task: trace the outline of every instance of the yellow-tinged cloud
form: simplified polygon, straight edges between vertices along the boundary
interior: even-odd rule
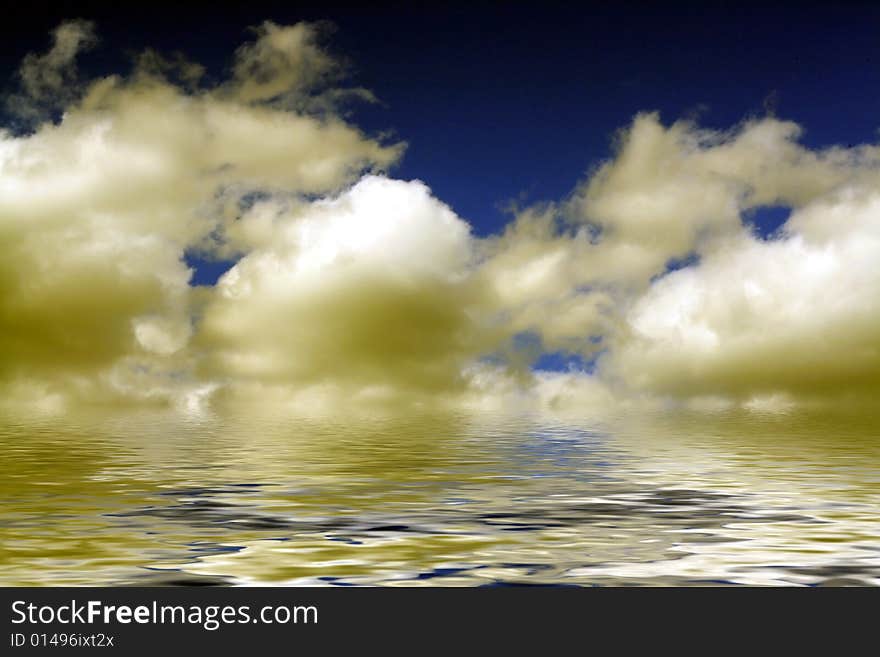
[[[79,53],[92,47],[96,41],[94,26],[91,22],[79,20],[65,22],[53,31],[53,45],[44,55],[28,54],[23,61],[19,71],[21,91],[7,97],[7,108],[27,121],[44,119],[53,111],[61,109],[76,98],[78,82],[76,59]]]
[[[265,26],[255,43],[239,51],[232,83],[190,92],[157,74],[157,66],[140,67],[128,78],[109,77],[63,93],[76,98],[57,124],[46,122],[27,135],[0,134],[0,378],[14,395],[16,391],[53,391],[86,397],[151,396],[190,369],[189,339],[193,331],[193,294],[183,256],[187,250],[236,251],[225,231],[236,219],[243,198],[252,193],[323,194],[342,188],[368,169],[384,169],[397,159],[401,146],[384,146],[325,110],[320,116],[266,103],[243,87],[247,70],[256,70],[261,84],[292,94],[313,90],[318,82],[308,71],[314,58],[323,71],[327,57],[315,46],[310,26]],[[80,22],[59,27],[54,48],[44,57],[29,56],[21,72],[25,92],[38,104],[45,89],[75,81],[56,72],[68,64],[88,33]],[[144,373],[162,372],[159,383],[144,379]]]
[[[608,365],[633,386],[681,396],[720,395],[750,404],[773,399],[777,405],[802,401],[876,399],[880,389],[880,189],[845,188],[805,206],[790,218],[785,237],[765,243],[745,233],[708,251],[699,266],[668,274],[637,300],[627,319],[628,332],[620,336]]]
[[[620,137],[617,154],[562,202],[521,212],[502,236],[487,243],[489,259],[484,269],[515,329],[540,335],[545,348],[598,358],[596,374],[544,374],[535,381],[536,392],[553,406],[592,408],[598,398],[612,405],[676,403],[706,409],[740,405],[758,410],[847,401],[864,407],[880,390],[880,149],[874,146],[813,151],[798,144],[799,126],[769,118],[752,121],[726,133],[702,130],[686,122],[664,127],[655,114],[640,115]],[[786,205],[794,210],[783,231],[771,241],[760,240],[743,221],[749,212],[766,205]],[[692,261],[691,266],[669,272],[669,262]]]
[[[655,114],[639,115],[619,137],[615,154],[562,200],[519,210],[500,235],[481,239],[422,183],[398,181],[379,175],[399,158],[402,147],[373,140],[342,119],[335,106],[348,95],[370,99],[369,92],[341,87],[343,67],[321,47],[315,26],[263,24],[252,42],[237,49],[230,79],[204,87],[198,63],[145,52],[131,75],[77,84],[74,57],[95,39],[87,23],[59,27],[50,53],[26,59],[16,101],[31,120],[53,115],[52,98],[65,102],[62,120],[39,124],[27,133],[0,132],[0,389],[6,406],[33,404],[53,410],[81,402],[173,402],[190,409],[237,404],[316,409],[460,406],[482,409],[536,409],[595,414],[677,405],[709,411],[737,406],[761,411],[825,404],[867,407],[880,391],[880,153],[876,146],[811,150],[799,144],[799,126],[771,118],[753,120],[722,134],[682,122],[665,127]],[[189,252],[238,260],[215,286],[193,286],[184,256]],[[789,206],[793,213],[780,233],[767,241],[753,234],[744,219],[766,204]],[[594,362],[589,371],[531,372],[538,355],[557,351]],[[672,262],[691,263],[671,272]]]
[[[263,245],[253,249],[222,277],[205,308],[196,345],[205,355],[205,375],[263,394],[266,386],[287,387],[291,396],[307,388],[381,401],[416,395],[443,396],[458,393],[464,385],[463,369],[490,346],[481,323],[487,294],[472,274],[473,258],[470,228],[421,184],[367,176],[342,195],[293,210],[271,200],[257,205],[242,220],[242,225],[263,224],[254,230],[272,236]]]

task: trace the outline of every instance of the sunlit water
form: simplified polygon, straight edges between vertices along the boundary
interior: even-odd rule
[[[228,420],[139,413],[91,419],[0,422],[0,583],[8,585],[163,585],[167,584],[472,586],[516,584],[589,585],[880,585],[880,437],[875,422],[825,418],[768,417],[645,417],[601,424],[441,416],[372,420]]]

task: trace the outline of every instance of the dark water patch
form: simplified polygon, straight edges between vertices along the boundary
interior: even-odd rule
[[[430,571],[422,573],[415,577],[416,580],[425,580],[448,577],[475,570],[485,568],[485,566],[473,566],[475,567],[437,568]]]
[[[145,568],[144,571],[126,579],[116,582],[116,586],[184,587],[205,587],[228,586],[234,584],[234,578],[210,575],[201,575],[187,572],[177,569],[163,569]]]
[[[218,487],[191,487],[158,492],[158,495],[165,497],[196,497],[218,495],[241,494],[245,494],[255,489],[257,489],[273,484],[259,484],[255,483],[241,484],[234,483]]]
[[[421,521],[401,523],[395,515],[384,513],[369,515],[340,515],[317,519],[299,518],[266,513],[256,504],[242,504],[211,498],[212,494],[226,496],[228,488],[200,489],[195,496],[191,490],[184,491],[185,497],[176,504],[146,507],[106,515],[125,518],[155,518],[196,527],[226,528],[232,531],[244,530],[282,532],[281,538],[314,533],[332,534],[332,540],[347,540],[377,534],[434,534],[449,531],[451,526],[481,526],[497,530],[537,532],[549,529],[595,525],[614,527],[614,523],[629,524],[651,521],[661,526],[683,524],[694,530],[716,528],[729,522],[740,521],[752,523],[819,522],[816,518],[803,514],[757,511],[740,496],[700,490],[662,489],[651,491],[616,491],[624,500],[609,499],[575,503],[555,502],[551,505],[527,500],[511,503],[508,511],[480,512],[468,506],[446,506],[430,512],[414,509],[409,518]],[[707,541],[712,539],[712,533],[703,536]],[[329,507],[328,514],[337,511]]]
[[[232,553],[239,552],[245,548],[242,546],[227,545],[212,543],[197,542],[187,544],[191,552],[202,554],[211,554]]]
[[[825,579],[815,584],[815,586],[820,587],[864,587],[869,585],[869,582],[863,579],[838,577]]]

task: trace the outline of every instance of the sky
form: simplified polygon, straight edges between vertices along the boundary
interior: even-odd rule
[[[585,7],[464,4],[430,12],[397,5],[254,3],[231,9],[136,4],[122,12],[107,4],[34,2],[9,8],[3,29],[0,230],[5,234],[0,289],[6,289],[0,320],[0,379],[10,403],[55,408],[91,401],[183,404],[186,408],[255,399],[313,408],[356,398],[366,404],[546,405],[593,412],[635,404],[683,404],[709,410],[734,406],[764,410],[830,405],[863,406],[880,388],[877,118],[880,114],[880,10],[869,3],[836,5],[709,3]]]
[[[420,10],[395,2],[375,8],[359,3],[248,2],[220,11],[196,4],[170,9],[174,5],[134,4],[122,12],[107,3],[34,3],[17,4],[5,26],[2,69],[12,73],[25,53],[46,47],[48,32],[64,19],[86,17],[96,21],[103,46],[82,57],[82,66],[108,73],[128,64],[125,53],[144,49],[181,50],[219,75],[229,62],[230,49],[247,37],[247,28],[269,19],[281,24],[307,20],[330,20],[337,26],[329,45],[351,61],[355,83],[372,91],[381,103],[351,107],[358,125],[369,131],[392,131],[410,146],[394,175],[428,181],[434,191],[483,234],[497,230],[508,221],[502,210],[512,199],[551,200],[563,197],[588,170],[609,156],[612,136],[637,112],[656,109],[667,122],[695,115],[703,126],[725,129],[750,116],[770,110],[805,127],[804,143],[813,146],[860,143],[875,138],[880,107],[880,23],[880,8],[872,3],[738,3],[734,2],[620,3],[590,8],[569,3],[542,3],[540,11],[524,2],[503,8],[495,3],[452,3],[444,10]]]

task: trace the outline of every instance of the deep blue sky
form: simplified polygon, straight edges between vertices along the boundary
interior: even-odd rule
[[[612,135],[640,110],[659,110],[665,121],[695,116],[707,127],[727,127],[772,105],[778,116],[800,122],[807,130],[804,142],[813,145],[875,141],[880,117],[880,7],[866,3],[836,6],[781,4],[705,3],[566,8],[547,2],[506,6],[474,3],[432,11],[387,6],[367,8],[360,3],[249,3],[235,9],[190,5],[186,10],[152,2],[120,9],[89,2],[29,2],[4,9],[0,66],[7,81],[25,52],[46,49],[49,30],[63,18],[85,17],[97,21],[103,47],[83,58],[84,67],[98,73],[118,69],[126,63],[123,53],[148,47],[184,51],[219,75],[235,47],[248,37],[246,27],[270,18],[280,23],[324,18],[339,27],[330,45],[354,63],[352,83],[372,89],[383,104],[355,109],[354,120],[368,131],[391,130],[410,147],[395,176],[423,179],[482,235],[496,230],[507,220],[499,206],[514,197],[532,201],[561,198],[594,165],[608,156]]]

